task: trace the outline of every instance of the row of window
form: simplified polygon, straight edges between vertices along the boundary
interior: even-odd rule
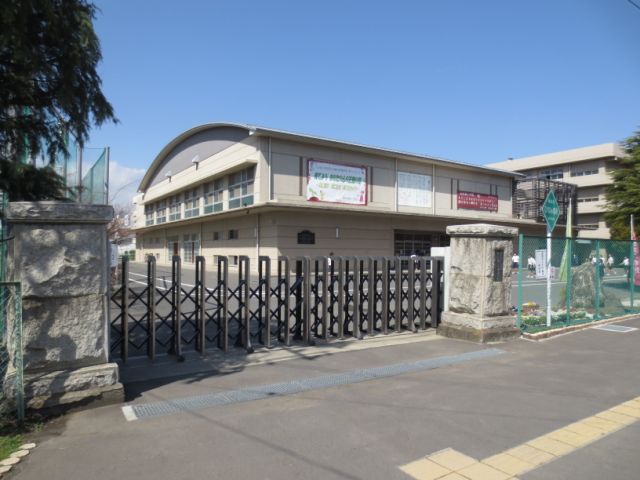
[[[591,175],[595,175],[599,172],[597,168],[593,168],[593,169],[582,170],[578,171],[571,171],[571,176],[574,177]]]
[[[595,202],[599,201],[599,197],[597,196],[593,197],[589,197],[579,198],[577,200],[578,203],[582,203]]]
[[[201,213],[200,198],[203,197],[203,215],[222,211],[224,209],[223,202],[223,193],[225,189],[225,182],[229,194],[227,209],[233,209],[248,206],[254,204],[254,191],[255,165],[230,175],[213,181],[201,187],[197,187],[162,200],[152,204],[145,205],[145,226],[160,224],[167,222],[167,207],[168,211],[168,222],[182,219],[182,204],[184,200],[184,218],[198,217]]]
[[[539,177],[548,179],[553,180],[558,179],[562,179],[564,176],[563,167],[556,167],[543,170],[539,173]],[[572,168],[570,173],[571,177],[575,177],[591,175],[595,175],[599,173],[598,167],[581,170],[575,170]]]

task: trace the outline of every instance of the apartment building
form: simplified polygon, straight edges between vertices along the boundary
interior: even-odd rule
[[[230,256],[234,264],[240,255],[248,255],[254,267],[259,256],[299,256],[340,255],[379,256],[429,254],[431,247],[447,245],[446,225],[485,222],[517,226],[527,233],[544,233],[544,227],[534,220],[513,217],[511,202],[514,180],[522,174],[415,154],[241,124],[213,123],[193,128],[172,139],[153,160],[140,185],[136,203],[137,259],[153,254],[160,264],[169,264],[173,255],[181,255],[184,263],[192,263],[197,255],[203,255],[209,265],[217,255]]]
[[[603,216],[605,211],[605,194],[606,188],[612,181],[610,173],[618,167],[618,159],[626,155],[621,147],[615,143],[602,144],[546,154],[520,158],[489,164],[488,167],[502,169],[522,173],[529,177],[535,177],[575,184],[577,188],[577,217],[574,223],[579,230],[578,236],[585,238],[596,238],[609,239],[610,235]]]

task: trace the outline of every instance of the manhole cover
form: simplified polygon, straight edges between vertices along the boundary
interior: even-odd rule
[[[593,329],[621,333],[626,333],[637,330],[637,328],[633,327],[624,326],[620,325],[615,325],[611,324],[609,325],[605,325],[593,327]]]

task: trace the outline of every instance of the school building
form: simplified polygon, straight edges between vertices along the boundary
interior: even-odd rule
[[[536,213],[531,219],[516,213],[512,198],[516,183],[525,177],[520,173],[451,161],[445,159],[241,124],[213,123],[198,126],[182,133],[168,143],[153,161],[140,184],[136,204],[137,260],[153,254],[160,264],[169,264],[173,255],[181,255],[183,262],[189,263],[202,254],[210,266],[217,255],[230,256],[232,266],[240,255],[248,255],[254,267],[258,256],[318,256],[332,254],[346,256],[428,255],[432,246],[447,246],[446,225],[482,222],[514,226],[529,234],[544,234],[544,227]]]

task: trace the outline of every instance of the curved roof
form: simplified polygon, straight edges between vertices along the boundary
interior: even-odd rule
[[[490,173],[496,173],[513,177],[520,177],[525,176],[516,172],[450,160],[438,157],[430,156],[373,146],[308,135],[238,123],[228,122],[215,122],[197,126],[183,132],[168,143],[157,155],[145,174],[138,188],[139,191],[145,191],[156,175],[157,170],[162,166],[165,159],[172,151],[182,143],[196,135],[205,131],[224,128],[245,130],[248,135],[258,135],[297,141],[302,141],[322,145],[388,156],[397,156],[420,160],[426,160],[447,166],[461,166]]]

